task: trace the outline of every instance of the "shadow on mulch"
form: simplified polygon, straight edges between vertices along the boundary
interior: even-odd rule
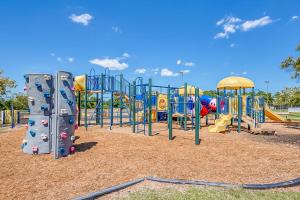
[[[83,152],[88,150],[95,146],[98,142],[84,142],[86,143],[82,143],[74,145],[77,152]]]
[[[257,141],[268,142],[275,143],[288,144],[296,146],[296,147],[300,148],[300,135],[292,134],[286,134],[282,135],[276,134],[274,135],[269,136],[263,135],[252,135],[252,139],[253,138]]]

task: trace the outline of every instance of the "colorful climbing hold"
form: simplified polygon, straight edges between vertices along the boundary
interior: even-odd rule
[[[27,124],[25,124],[25,129],[28,129],[29,125]]]
[[[65,152],[65,149],[63,148],[59,148],[59,152],[62,156]]]
[[[64,89],[60,89],[60,91],[61,95],[65,96],[66,94],[65,90]]]
[[[78,124],[75,124],[74,127],[76,131],[78,128]]]
[[[44,97],[46,98],[50,98],[50,93],[48,92],[44,92]]]
[[[41,88],[42,86],[39,82],[35,82],[35,86],[38,88]]]
[[[67,114],[68,110],[67,112],[67,109],[61,109],[61,114]]]
[[[75,153],[75,147],[74,146],[70,146],[69,151],[70,155],[71,154]]]
[[[71,137],[71,141],[73,141],[74,142],[76,138],[73,134]]]
[[[29,118],[28,123],[31,127],[32,126],[35,124],[35,121],[30,119]]]
[[[23,91],[25,91],[29,90],[28,89],[27,85],[26,87],[25,85],[23,89],[25,90]]]
[[[48,75],[44,75],[44,79],[47,80],[51,80],[51,76]]]
[[[44,110],[48,110],[48,106],[46,105],[42,105],[41,108],[41,110],[46,111]]]
[[[69,124],[74,124],[74,120],[75,121],[73,117],[72,116],[69,120]]]
[[[44,119],[40,122],[45,126],[48,125],[48,121]]]
[[[39,148],[36,146],[32,146],[32,150],[33,154],[38,154],[38,152]]]
[[[41,134],[41,139],[45,141],[49,138],[48,137],[46,134]]]
[[[73,101],[69,100],[67,100],[67,104],[71,106],[72,104],[73,106]]]
[[[32,130],[29,131],[29,132],[32,137],[35,137],[36,136],[36,132]]]
[[[60,138],[63,140],[67,139],[68,135],[66,132],[62,132],[60,135]]]
[[[28,97],[28,100],[31,102],[35,101],[34,100],[34,98],[32,97]]]

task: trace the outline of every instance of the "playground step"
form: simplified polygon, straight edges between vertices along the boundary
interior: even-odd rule
[[[272,129],[260,128],[255,128],[251,130],[251,134],[258,135],[274,135],[276,131]]]

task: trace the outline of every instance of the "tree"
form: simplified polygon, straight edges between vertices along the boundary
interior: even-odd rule
[[[15,110],[27,110],[28,108],[28,97],[26,95],[19,93],[21,94],[17,94],[14,98],[12,102]]]
[[[3,72],[4,71],[0,70],[0,96],[2,97],[6,95],[10,92],[10,89],[15,88],[17,86],[15,81],[7,77],[5,77],[3,76]]]
[[[273,97],[271,93],[269,93],[262,91],[258,91],[256,94],[256,95],[264,98],[265,102],[269,105],[273,105],[274,98]]]
[[[291,57],[289,57],[283,61],[282,60],[281,67],[281,68],[292,72],[292,74],[291,78],[294,79],[299,79],[300,77],[300,57],[296,58],[289,56]],[[296,50],[300,51],[300,43]]]
[[[217,92],[214,90],[205,90],[207,91],[203,91],[203,95],[206,95],[212,97],[217,97]]]

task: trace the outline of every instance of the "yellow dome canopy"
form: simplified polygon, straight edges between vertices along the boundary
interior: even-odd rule
[[[254,88],[255,86],[252,80],[251,80],[247,78],[235,76],[231,76],[223,79],[218,83],[217,88],[220,89],[231,89],[248,88]]]
[[[187,95],[195,95],[195,86],[187,85]],[[184,93],[184,86],[183,86],[179,88],[179,95],[182,95],[183,97]],[[200,88],[199,90],[199,95],[202,95],[203,93],[203,92]]]

